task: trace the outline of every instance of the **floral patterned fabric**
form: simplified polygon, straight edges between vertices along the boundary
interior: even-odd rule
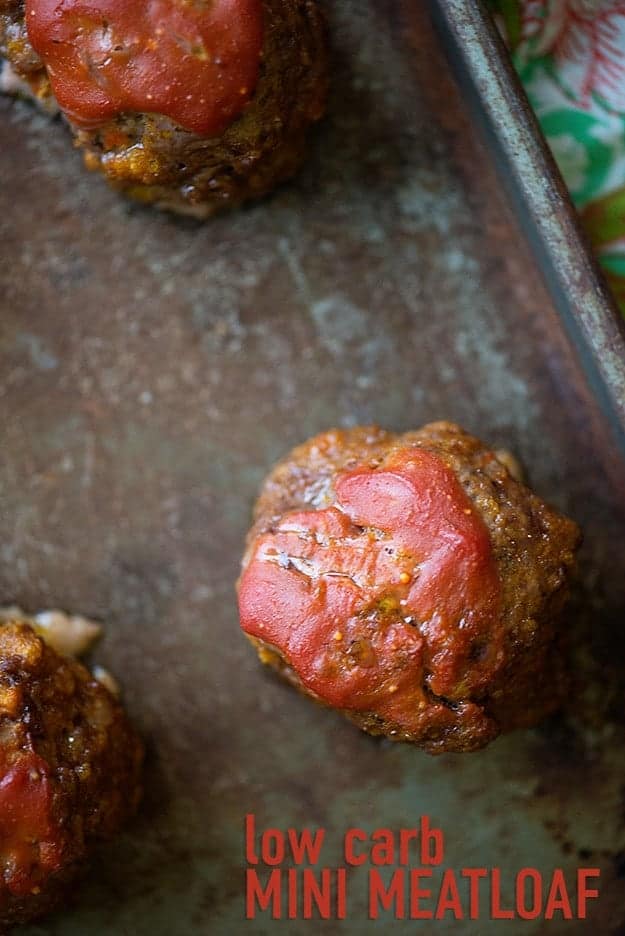
[[[512,50],[516,66],[589,235],[621,307],[625,313],[625,0],[490,0]]]

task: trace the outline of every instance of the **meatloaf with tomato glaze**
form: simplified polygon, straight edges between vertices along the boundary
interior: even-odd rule
[[[217,0],[217,4],[153,4],[136,14],[142,42],[137,41],[126,3],[116,0],[69,0],[60,8],[46,0],[0,0],[0,53],[8,62],[15,77],[5,79],[4,86],[18,88],[25,81],[35,96],[50,109],[56,93],[89,169],[101,172],[110,184],[132,198],[199,219],[264,195],[296,172],[306,155],[308,127],[323,115],[328,86],[328,62],[325,20],[316,0]],[[238,45],[229,40],[229,18],[237,17],[240,5],[253,26],[255,14],[259,21],[259,42],[257,54],[243,15],[235,23]],[[202,17],[215,15],[221,32],[203,45]],[[206,121],[199,106],[189,118],[187,102],[206,92]],[[244,63],[247,77],[241,88],[223,87]],[[179,36],[167,20],[173,8],[187,34]],[[162,87],[178,95],[169,101]],[[237,48],[247,62],[237,62]],[[187,83],[177,81],[177,68]],[[149,11],[158,7],[160,20]],[[161,112],[168,105],[173,116]]]
[[[261,488],[238,586],[241,625],[262,659],[303,692],[348,716],[367,732],[420,745],[431,753],[479,750],[504,731],[534,724],[558,706],[566,689],[560,626],[581,534],[576,524],[550,507],[512,475],[515,465],[454,424],[439,422],[399,435],[374,427],[327,431],[298,447],[275,468]]]
[[[60,904],[96,842],[110,837],[122,828],[135,809],[140,796],[140,775],[143,747],[116,697],[78,661],[59,654],[25,621],[13,620],[0,623],[0,933],[13,924],[34,920]]]

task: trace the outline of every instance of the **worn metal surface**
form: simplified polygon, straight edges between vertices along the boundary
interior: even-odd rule
[[[103,618],[108,628],[95,657],[119,676],[129,709],[150,743],[146,802],[140,818],[120,841],[106,849],[77,895],[76,907],[29,931],[30,936],[185,936],[197,933],[301,934],[322,931],[318,923],[243,921],[243,816],[254,811],[261,826],[324,826],[328,831],[325,863],[340,863],[340,835],[349,826],[412,826],[423,812],[446,829],[449,866],[501,866],[506,881],[521,866],[572,868],[599,863],[603,893],[589,921],[567,923],[566,933],[624,933],[625,765],[622,672],[625,578],[623,465],[515,225],[448,75],[425,15],[411,3],[348,0],[331,6],[336,78],[329,119],[315,139],[309,164],[298,181],[261,206],[202,227],[128,206],[82,170],[63,130],[20,104],[0,102],[1,345],[0,598],[32,608],[55,605]],[[570,626],[591,638],[577,656],[579,680],[571,712],[537,729],[503,738],[481,754],[433,759],[414,749],[368,738],[334,714],[318,709],[264,672],[238,630],[233,584],[255,489],[272,462],[296,442],[329,425],[373,421],[399,429],[447,416],[520,455],[536,488],[584,526],[583,585]],[[323,933],[374,934],[381,925],[367,922],[363,875],[350,879],[349,921],[324,923]],[[461,934],[518,932],[518,925],[484,921],[427,923],[427,932]],[[558,924],[524,923],[526,934],[559,934]],[[394,921],[393,933],[419,932],[417,923]]]
[[[439,28],[443,29],[456,68],[472,93],[490,138],[492,151],[499,160],[505,182],[516,204],[526,232],[534,245],[537,262],[543,272],[568,332],[576,347],[594,391],[613,427],[621,448],[625,453],[625,323],[588,247],[567,191],[523,90],[514,72],[492,19],[481,0],[433,0],[432,6]]]

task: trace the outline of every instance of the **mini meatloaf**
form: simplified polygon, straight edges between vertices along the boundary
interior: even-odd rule
[[[12,925],[35,919],[59,904],[95,842],[117,833],[135,809],[140,796],[140,772],[143,748],[116,698],[77,661],[59,655],[26,623],[17,620],[0,623],[0,933]]]
[[[239,581],[240,624],[264,661],[315,700],[339,710],[368,732],[418,744],[432,753],[481,749],[503,731],[532,725],[560,704],[566,684],[557,622],[568,595],[580,535],[577,525],[549,507],[511,474],[505,459],[455,425],[441,421],[398,436],[374,427],[327,431],[297,448],[269,475],[260,494]]]
[[[209,4],[162,0],[136,5],[119,0],[0,0],[0,50],[18,80],[27,82],[35,96],[47,106],[55,98],[69,121],[88,168],[100,171],[113,186],[135,199],[199,218],[262,196],[295,173],[305,156],[307,129],[324,111],[328,79],[328,65],[325,23],[316,0],[217,0]]]

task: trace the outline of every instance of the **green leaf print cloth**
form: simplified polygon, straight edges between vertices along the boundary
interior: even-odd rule
[[[604,270],[621,307],[625,313],[625,0],[489,0],[509,44],[517,69]]]

